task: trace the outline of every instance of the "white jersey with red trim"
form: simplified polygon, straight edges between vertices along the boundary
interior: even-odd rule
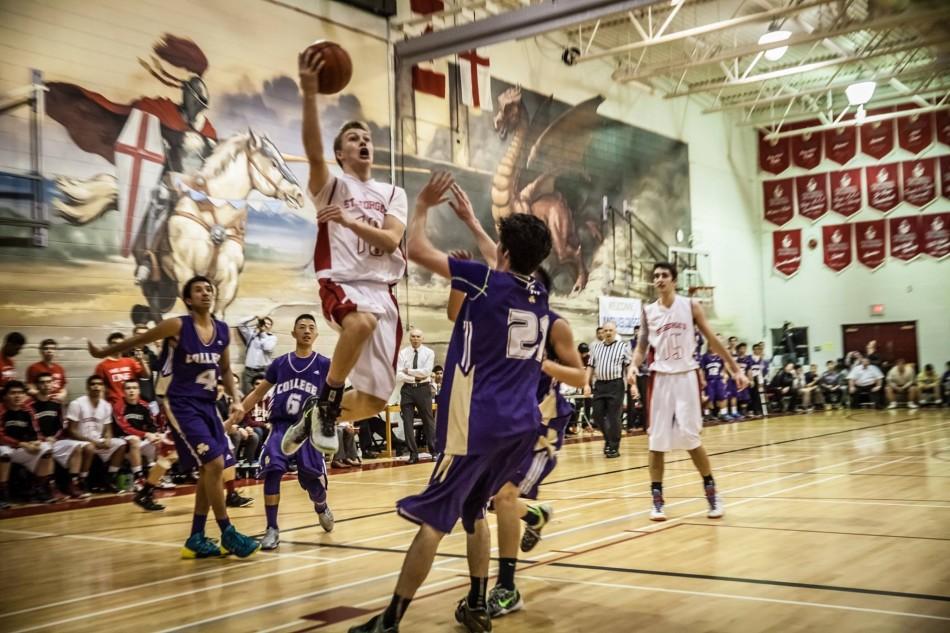
[[[400,247],[389,255],[365,242],[353,231],[334,222],[319,224],[314,256],[314,265],[318,278],[327,278],[337,282],[371,281],[392,284],[398,282],[405,272],[407,258]],[[339,206],[348,218],[377,227],[382,227],[386,215],[391,215],[405,226],[407,222],[408,210],[405,190],[392,184],[378,182],[372,179],[365,182],[345,173],[339,176],[331,176],[322,190],[316,196],[310,195],[316,209],[331,205]]]
[[[673,304],[667,308],[659,300],[645,306],[644,311],[649,343],[654,350],[650,370],[662,373],[677,373],[695,370],[698,366],[693,354],[694,338],[694,326],[691,299],[676,294]]]

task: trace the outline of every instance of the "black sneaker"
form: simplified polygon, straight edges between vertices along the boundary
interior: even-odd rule
[[[166,507],[156,502],[150,493],[140,492],[134,496],[133,502],[137,505],[148,512],[154,512],[163,511]]]
[[[462,598],[458,604],[455,613],[455,620],[465,626],[469,633],[486,633],[492,630],[491,618],[486,607],[473,608],[468,605],[467,598]]]
[[[375,616],[370,620],[364,624],[352,627],[348,629],[348,633],[398,633],[398,625],[394,625],[390,627],[385,627],[383,623],[383,613]]]
[[[226,505],[229,507],[243,508],[251,505],[255,502],[253,498],[244,497],[235,491],[228,494],[226,498]]]
[[[528,510],[538,517],[538,523],[534,526],[526,524],[524,533],[521,540],[520,547],[521,551],[526,553],[531,551],[541,539],[541,534],[543,529],[551,519],[553,515],[553,507],[546,502],[536,506],[528,506]]]

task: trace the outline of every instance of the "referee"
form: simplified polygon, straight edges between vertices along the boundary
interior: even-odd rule
[[[591,394],[591,386],[593,382],[593,414],[594,422],[603,432],[605,440],[604,453],[606,458],[615,458],[620,456],[621,423],[620,419],[624,402],[626,369],[630,362],[629,346],[616,338],[616,323],[607,321],[602,327],[603,339],[592,344],[587,373],[587,385],[584,390],[585,395]]]

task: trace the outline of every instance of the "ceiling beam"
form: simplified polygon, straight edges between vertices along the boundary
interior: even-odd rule
[[[919,24],[929,23],[950,16],[950,5],[934,11],[927,11],[888,16],[884,18],[856,22],[827,31],[798,34],[792,36],[782,44],[790,47],[810,43],[859,31],[889,28],[905,23],[915,22]],[[756,43],[735,48],[713,57],[649,68],[636,72],[615,73],[614,80],[621,82],[636,80],[642,80],[684,69],[699,67],[759,53],[775,48],[776,44],[760,45]]]
[[[803,90],[793,94],[781,94],[771,97],[734,102],[710,108],[704,109],[703,114],[722,112],[756,106],[774,104],[797,99],[803,96],[820,94],[846,87],[856,81],[864,80],[885,81],[895,78],[899,78],[905,80],[925,75],[932,75],[946,70],[950,70],[950,66],[942,65],[933,66],[929,65],[925,67],[889,74],[874,75],[859,79],[849,79],[830,83],[824,86]]]
[[[666,99],[743,86],[786,77],[855,62],[861,62],[882,56],[895,54],[909,50],[932,46],[948,47],[948,41],[944,36],[923,41],[914,41],[893,47],[888,47],[864,53],[815,62],[802,64],[759,74],[731,81],[721,81],[708,83],[679,92],[667,94]]]
[[[582,23],[595,21],[600,18],[655,4],[665,0],[571,0],[567,2],[550,1],[529,6],[473,22],[407,39],[393,44],[397,64],[412,64],[422,61],[434,59],[497,43],[536,36],[552,31],[567,29]]]
[[[731,29],[746,24],[765,21],[775,18],[798,13],[813,8],[839,1],[837,0],[812,0],[790,7],[786,7],[760,12],[755,14],[728,19],[679,31],[669,34],[623,45],[578,58],[577,63],[583,63],[606,57],[610,57],[651,46],[677,41],[691,37]]]
[[[932,112],[950,109],[950,103],[948,99],[950,92],[941,99],[938,104],[921,108],[897,111],[889,113],[868,116],[860,123],[855,119],[842,120],[835,123],[779,132],[774,134],[770,134],[765,129],[767,139],[776,139],[800,135],[806,133],[812,133],[845,127],[861,125]]]

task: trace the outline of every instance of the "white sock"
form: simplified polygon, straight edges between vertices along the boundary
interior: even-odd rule
[[[737,413],[737,409],[735,405],[731,405],[729,409],[730,409],[730,413],[733,415],[736,415]]]

